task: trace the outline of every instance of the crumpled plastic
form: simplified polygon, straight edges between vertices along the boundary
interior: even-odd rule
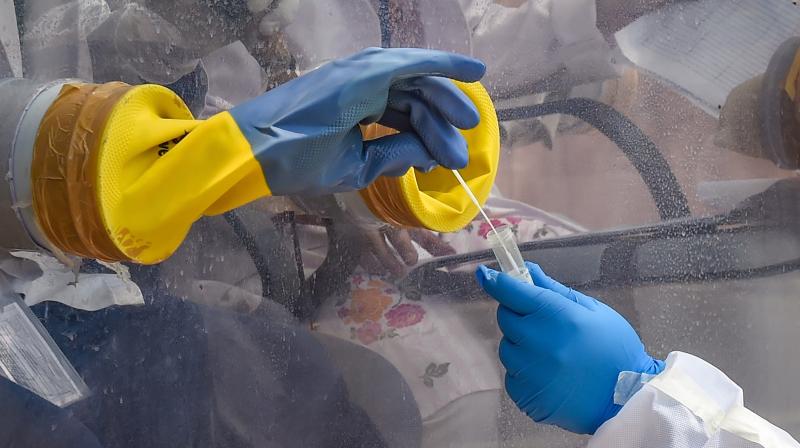
[[[23,296],[26,304],[32,306],[45,301],[58,302],[77,309],[88,311],[96,311],[113,306],[130,305],[144,305],[144,299],[141,290],[130,278],[128,268],[120,264],[100,263],[104,266],[114,271],[114,274],[88,274],[82,273],[77,276],[72,270],[53,257],[42,253],[22,251],[10,252],[13,257],[0,257],[0,271],[7,276],[14,290]]]

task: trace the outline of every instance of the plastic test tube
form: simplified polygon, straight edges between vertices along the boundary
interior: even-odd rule
[[[518,280],[529,283],[533,283],[532,279],[523,259],[516,241],[511,227],[507,226],[500,226],[488,233],[487,238],[502,271],[503,272]]]
[[[477,208],[487,224],[491,227],[491,231],[487,235],[487,239],[500,265],[502,271],[523,282],[533,283],[532,279],[522,257],[514,237],[512,229],[507,226],[501,226],[496,229],[491,220],[487,215],[466,182],[457,170],[452,170],[455,177],[471,200]]]

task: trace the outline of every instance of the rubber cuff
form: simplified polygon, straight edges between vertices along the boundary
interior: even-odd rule
[[[423,228],[440,232],[452,232],[460,230],[469,224],[479,212],[450,170],[442,167],[438,167],[427,173],[412,169],[400,177],[381,177],[368,187],[359,192],[365,204],[376,217],[394,226]],[[500,132],[496,112],[488,92],[480,83],[464,83],[452,81],[473,101],[480,115],[480,124],[473,129],[461,131],[468,143],[469,162],[466,168],[459,170],[481,205],[485,204],[494,184],[499,163],[500,149]],[[365,139],[377,138],[389,134],[391,130],[377,128],[373,125],[362,131]]]
[[[79,256],[107,261],[126,261],[144,264],[155,264],[169,257],[181,244],[194,222],[204,215],[222,213],[270,193],[259,164],[253,156],[251,148],[231,116],[226,111],[205,121],[195,120],[184,102],[169,89],[155,85],[130,86],[122,83],[102,84],[66,84],[40,124],[35,144],[31,172],[34,206],[38,222],[48,240],[60,249]]]

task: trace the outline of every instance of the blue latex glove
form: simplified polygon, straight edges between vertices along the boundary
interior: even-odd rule
[[[370,48],[344,59],[338,60],[280,86],[231,110],[231,114],[251,146],[255,157],[260,163],[273,195],[321,194],[365,188],[380,175],[400,176],[413,166],[426,171],[440,164],[449,168],[463,168],[468,162],[466,141],[456,128],[471,129],[479,124],[479,115],[473,103],[448,78],[469,82],[479,81],[486,68],[479,60],[445,52],[417,49],[388,49]],[[400,134],[364,142],[358,125],[376,122],[400,130]]]
[[[656,374],[663,370],[664,363],[648,355],[638,335],[626,320],[611,308],[595,299],[566,287],[547,276],[537,264],[526,263],[536,286],[518,281],[505,274],[480,266],[477,272],[478,281],[488,294],[500,303],[497,314],[498,323],[504,335],[499,350],[501,360],[506,369],[506,390],[517,406],[536,422],[555,425],[576,433],[593,434],[600,425],[617,414],[620,408],[612,400],[619,373],[623,371]]]

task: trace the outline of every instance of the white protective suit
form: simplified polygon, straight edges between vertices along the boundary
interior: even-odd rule
[[[735,448],[740,447],[798,447],[800,444],[787,433],[744,407],[742,389],[718,369],[700,358],[682,352],[673,352],[668,357],[665,371],[654,377],[647,379],[636,378],[623,374],[618,383],[615,401],[624,405],[619,414],[600,427],[589,443],[588,447],[621,447],[625,448],[664,447],[686,448],[705,447]]]

